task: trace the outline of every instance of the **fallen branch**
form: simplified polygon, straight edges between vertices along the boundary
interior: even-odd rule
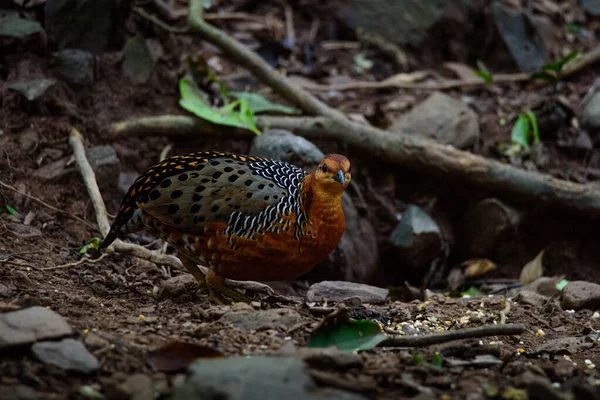
[[[493,336],[516,335],[522,334],[525,330],[524,324],[500,324],[498,325],[488,325],[477,327],[424,335],[412,336],[392,337],[385,340],[378,345],[381,347],[415,347],[426,346],[445,343],[452,341]]]
[[[107,216],[105,205],[100,193],[93,170],[86,156],[82,135],[77,129],[72,128],[69,138],[69,142],[73,150],[75,159],[83,179],[94,208],[99,230],[104,237],[109,233],[110,225]],[[161,254],[138,245],[127,243],[117,239],[107,249],[107,253],[116,252],[133,256],[152,262],[158,265],[165,265],[181,271],[188,272],[181,263],[179,259],[173,256]],[[248,281],[237,281],[226,279],[226,284],[231,287],[266,292],[272,292],[272,289],[267,285],[261,283]],[[205,274],[208,269],[202,266],[197,267]]]
[[[280,74],[253,51],[227,34],[204,21],[201,0],[189,0],[188,24],[203,39],[217,46],[232,60],[245,67],[261,81],[296,106],[309,114],[324,117],[308,123],[305,119],[283,117],[276,119],[271,116],[272,127],[293,126],[296,133],[308,138],[323,138],[339,140],[361,149],[369,151],[374,157],[446,179],[450,177],[491,189],[507,192],[528,200],[540,200],[570,210],[579,210],[600,216],[600,193],[592,187],[557,179],[545,174],[530,172],[493,160],[458,150],[451,146],[443,145],[431,140],[405,134],[385,131],[349,120],[340,112],[328,106],[309,93],[294,84]],[[581,57],[576,67],[566,68],[562,76],[573,73],[600,58],[600,47]]]
[[[348,123],[341,123],[328,117],[280,117],[263,116],[255,118],[259,129],[274,128],[286,129],[309,139],[334,139],[367,151],[384,161],[399,164],[421,172],[425,172],[443,178],[451,178],[504,194],[510,194],[522,200],[541,202],[570,211],[578,211],[589,215],[600,216],[600,192],[592,186],[567,181],[555,178],[547,174],[527,171],[501,162],[458,150],[451,146],[443,145],[429,139],[376,129],[367,125],[349,122],[352,126],[348,128]],[[117,136],[140,135],[146,134],[155,135],[179,136],[205,134],[210,135],[222,135],[252,138],[255,134],[240,129],[223,127],[191,116],[166,115],[162,116],[141,118],[115,123],[111,128],[111,134]]]

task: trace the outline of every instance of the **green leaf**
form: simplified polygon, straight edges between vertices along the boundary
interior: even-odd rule
[[[493,82],[493,76],[488,72],[487,71],[475,70],[474,73],[478,76],[482,78],[487,84],[492,84]]]
[[[442,368],[443,363],[443,359],[440,353],[441,352],[436,351],[431,362],[431,363],[434,367],[441,368]]]
[[[31,20],[19,18],[18,16],[14,16],[4,19],[0,19],[0,36],[19,38],[23,38],[32,34],[38,33],[42,32],[42,27],[38,22]]]
[[[88,253],[87,252],[91,249],[98,249],[98,248],[100,244],[100,239],[97,237],[95,237],[91,239],[89,243],[83,246],[79,251],[79,255],[83,255]]]
[[[300,110],[294,108],[279,104],[275,104],[271,102],[263,96],[261,94],[248,92],[231,92],[230,95],[237,99],[245,99],[248,103],[248,105],[252,110],[255,114],[268,111],[276,111],[287,114],[299,114]]]
[[[479,296],[480,293],[478,289],[474,287],[470,287],[468,290],[461,292],[461,297],[475,297]]]
[[[18,211],[10,205],[8,204],[5,205],[5,206],[8,212],[13,215],[18,215]]]
[[[201,118],[216,124],[221,125],[237,127],[247,129],[257,134],[261,133],[256,126],[253,113],[245,99],[240,99],[233,102],[220,108],[213,108],[208,104],[199,91],[188,78],[182,78],[179,83],[181,98],[179,103],[183,108]],[[236,106],[240,106],[240,111],[235,110]]]
[[[511,135],[511,141],[514,143],[519,144],[525,147],[529,147],[529,137],[530,123],[528,117],[524,114],[520,114],[517,121],[513,127]]]
[[[562,291],[569,282],[568,280],[564,279],[563,279],[560,281],[555,285],[558,290],[561,291]]]
[[[529,111],[525,113],[525,114],[529,120],[529,122],[533,132],[533,142],[534,144],[540,142],[539,131],[537,121],[535,114],[531,111]]]
[[[376,322],[365,320],[348,320],[338,321],[340,320],[319,327],[315,330],[309,342],[307,347],[312,348],[326,348],[332,346],[336,347],[343,352],[352,352],[372,349],[388,337],[382,331],[380,326]]]
[[[574,24],[569,24],[568,23],[567,28],[568,33],[577,34],[580,32],[581,32],[582,28],[580,25]]]
[[[547,64],[542,67],[542,70],[546,71],[548,70],[553,71],[557,73],[560,73],[565,65],[573,59],[578,55],[580,51],[578,50],[574,50],[569,53],[560,60],[555,62],[552,62]]]
[[[414,361],[415,365],[419,365],[423,364],[424,361],[422,356],[418,353],[414,353],[413,356],[413,363]]]

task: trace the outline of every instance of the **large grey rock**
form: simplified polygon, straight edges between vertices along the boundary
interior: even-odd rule
[[[417,46],[423,41],[428,30],[443,16],[446,11],[460,9],[470,1],[466,0],[431,0],[427,1],[417,0],[398,0],[394,1],[384,0],[352,0],[346,3],[342,16],[349,25],[354,28],[361,28],[367,31],[379,34],[389,41],[401,45],[411,44]]]
[[[359,215],[358,210],[347,191],[342,198],[342,204],[346,218],[346,229],[335,251],[302,278],[315,281],[330,280],[347,280],[360,282],[365,280],[376,270],[379,255],[376,239],[376,232],[368,218]],[[319,148],[309,141],[288,131],[277,129],[271,129],[253,139],[250,151],[251,155],[281,160],[288,162],[309,171],[313,170],[324,157],[325,155]]]
[[[99,361],[87,349],[83,343],[74,339],[69,338],[56,342],[37,342],[32,347],[33,354],[41,361],[47,364],[51,364],[63,369],[80,372],[86,374],[96,371],[99,367]]]
[[[424,101],[416,106],[409,112],[401,116],[391,124],[390,131],[421,136],[432,139],[443,144],[449,144],[461,149],[470,147],[479,139],[480,132],[477,115],[464,103],[440,92],[434,92]]]
[[[94,79],[94,64],[95,62],[93,54],[87,51],[76,49],[66,49],[59,52],[53,57],[52,61],[56,75],[69,84],[80,85],[88,85],[93,83]]]
[[[498,249],[499,245],[502,241],[510,241],[516,235],[521,219],[521,215],[518,211],[494,198],[488,198],[477,203],[468,209],[463,218],[463,240],[465,249],[473,256],[478,257],[489,256],[494,250]]]
[[[285,308],[255,311],[230,311],[223,315],[219,320],[220,322],[229,323],[241,330],[249,331],[254,330],[276,329],[281,327],[290,328],[303,321],[301,317],[296,310]]]
[[[135,36],[126,42],[123,52],[124,57],[123,66],[123,73],[135,83],[143,83],[149,80],[153,72],[155,61],[149,48],[144,38],[140,36]]]
[[[57,44],[57,49],[62,50],[68,48],[73,48],[85,50],[95,53],[104,52],[108,47],[118,23],[119,11],[119,0],[54,0],[46,2],[44,11],[45,17],[45,27],[48,34]]]
[[[549,56],[550,42],[553,28],[551,23],[546,18],[540,17],[532,17],[522,10],[518,10],[505,6],[498,1],[494,1],[491,8],[493,17],[497,28],[500,34],[508,48],[514,61],[522,72],[535,72],[541,69],[542,66],[549,62]]]
[[[580,0],[581,7],[585,9],[586,11],[592,15],[596,16],[600,15],[600,0]]]
[[[358,283],[342,281],[323,281],[310,286],[307,293],[307,297],[308,301],[328,301],[341,302],[351,298],[358,297],[364,303],[368,303],[377,304],[385,302],[389,293],[387,289],[377,287]]]
[[[235,356],[226,358],[197,361],[189,367],[189,375],[187,381],[174,392],[173,400],[195,399],[214,400],[236,400],[251,399],[272,400],[284,398],[288,400],[313,400],[334,399],[357,400],[365,398],[356,394],[330,389],[319,389],[307,371],[303,362],[297,358],[265,356],[239,357]]]
[[[49,309],[39,306],[35,306],[28,308],[0,315],[0,349],[13,346],[30,344],[39,340],[59,338],[73,334],[73,330],[64,318],[57,313]]]
[[[305,138],[295,135],[289,131],[278,129],[271,129],[260,135],[255,137],[252,142],[249,155],[281,160],[308,170],[315,167],[324,158],[325,154],[316,146]]]
[[[413,270],[418,271],[428,269],[432,261],[437,258],[442,250],[443,242],[441,231],[437,223],[422,209],[415,205],[409,205],[403,213],[401,219],[391,235],[391,241],[395,248],[399,259]]]
[[[583,281],[572,281],[567,284],[563,290],[562,303],[562,307],[565,309],[581,310],[582,309],[600,309],[600,284]]]
[[[600,91],[596,91],[590,95],[586,97],[582,105],[581,116],[581,123],[583,127],[591,129],[600,129]]]

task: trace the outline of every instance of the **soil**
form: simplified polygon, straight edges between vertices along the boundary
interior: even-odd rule
[[[310,310],[303,300],[308,283],[274,285],[282,297],[260,297],[262,309],[289,307],[299,310],[304,324],[247,332],[217,321],[230,307],[211,304],[203,291],[192,289],[181,295],[164,297],[160,290],[166,280],[182,273],[129,257],[114,254],[96,263],[72,267],[54,268],[78,260],[81,247],[99,234],[86,188],[76,171],[52,180],[35,177],[54,162],[72,154],[66,139],[72,125],[84,134],[86,147],[108,144],[115,149],[123,172],[136,173],[155,162],[166,145],[172,145],[171,154],[200,150],[249,151],[250,141],[196,137],[174,141],[161,137],[111,139],[107,131],[111,123],[133,117],[185,113],[179,106],[178,79],[184,71],[181,61],[185,56],[201,52],[232,90],[251,88],[284,103],[235,64],[220,56],[214,47],[186,35],[169,34],[133,12],[126,20],[127,37],[140,33],[160,44],[163,54],[148,82],[136,84],[122,74],[122,53],[115,49],[96,55],[93,85],[71,86],[60,80],[32,103],[4,84],[11,80],[53,75],[52,65],[38,43],[18,42],[2,49],[0,64],[0,181],[30,195],[26,197],[4,186],[0,186],[0,289],[0,312],[39,304],[62,314],[100,362],[100,371],[90,376],[77,375],[39,362],[25,349],[0,354],[0,387],[30,386],[40,398],[86,398],[79,391],[84,384],[106,394],[137,372],[150,376],[163,399],[181,382],[181,373],[154,372],[147,363],[146,352],[173,339],[207,345],[228,355],[278,353],[286,342],[303,347],[323,315]],[[512,302],[505,322],[526,324],[527,330],[518,337],[491,337],[417,349],[380,348],[359,353],[364,365],[345,371],[326,369],[330,374],[319,384],[353,390],[371,398],[482,398],[500,388],[500,398],[509,398],[502,388],[527,388],[532,379],[577,395],[578,400],[599,395],[600,374],[590,364],[600,365],[600,348],[598,343],[574,351],[537,353],[539,346],[558,338],[583,337],[600,329],[600,320],[592,309],[573,312],[561,309],[555,298],[540,306]],[[382,248],[381,273],[370,283],[402,285],[406,277],[399,270],[389,249],[390,215],[381,215],[381,199],[398,212],[409,202],[424,205],[437,202],[449,223],[456,221],[468,203],[487,195],[421,176],[418,171],[405,171],[396,166],[384,165],[340,143],[316,142],[324,152],[336,151],[348,154],[363,192],[382,189],[382,197],[366,193]],[[518,278],[521,267],[538,253],[541,245],[553,247],[557,262],[548,264],[546,275],[600,282],[600,261],[595,246],[600,236],[592,219],[514,202],[528,213],[528,222],[519,242],[506,253],[497,255],[499,268],[488,278]],[[394,331],[404,322],[424,333],[499,322],[506,300],[497,294],[478,298],[453,298],[435,295],[430,301],[394,302],[357,309]],[[492,96],[485,88],[453,90],[447,93],[456,98],[468,96],[479,116],[482,138],[474,152],[496,158],[496,142],[509,139],[510,129],[497,123],[500,117],[512,121],[524,104],[533,105],[555,97],[554,89],[510,84],[500,86]],[[355,74],[350,69],[358,49],[316,50],[314,66],[304,69],[300,54],[291,55],[274,46],[280,67],[323,84]],[[414,106],[430,94],[426,91],[359,90],[346,92],[327,101],[344,112],[360,114],[374,120],[381,107],[394,102]],[[584,151],[560,148],[557,138],[546,138],[544,143],[551,161],[535,169],[568,179],[593,183],[599,176],[584,172],[599,168],[600,159],[594,149]],[[253,25],[219,19],[214,24],[245,39],[265,52],[282,38],[282,26],[243,33]],[[502,362],[486,368],[475,365],[434,367],[429,364],[438,350],[448,359],[468,359],[484,344]],[[595,68],[588,68],[560,85],[557,91],[572,104],[578,104],[595,79]],[[221,1],[218,6],[284,21],[283,9],[278,2]],[[400,71],[398,66],[375,50],[369,53],[376,67],[354,80],[381,79]],[[124,194],[114,175],[99,183],[109,213],[114,216]],[[297,35],[306,38],[319,7],[309,1],[305,12],[294,15]],[[557,45],[591,49],[598,40],[576,39],[576,43],[565,42],[562,23],[555,21],[555,36],[563,40]],[[437,60],[438,56],[410,51],[409,56],[415,70],[430,68],[427,60]],[[374,174],[382,170],[395,174],[395,189],[387,191]],[[351,30],[338,21],[338,40],[357,40]],[[465,254],[453,253],[451,262],[463,262]],[[384,118],[393,119],[401,111],[387,111]],[[326,33],[318,33],[316,43],[328,39]],[[420,354],[425,362],[416,366],[415,354]],[[12,206],[19,214],[13,215],[4,205]],[[592,31],[598,22],[588,19]],[[137,236],[148,244],[153,238]],[[88,336],[94,334],[98,337],[94,343]]]

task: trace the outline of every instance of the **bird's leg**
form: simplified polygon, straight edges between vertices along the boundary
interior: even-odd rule
[[[179,258],[183,265],[194,277],[197,281],[200,287],[203,288],[208,286],[206,280],[205,274],[200,270],[195,262],[189,258],[184,254],[180,253],[178,258]]]
[[[252,299],[248,297],[243,295],[235,290],[229,287],[225,286],[225,278],[214,271],[215,270],[210,269],[206,273],[205,278],[208,286],[211,292],[211,297],[217,297],[218,295],[222,295],[226,296],[236,302],[240,302],[251,303]]]

